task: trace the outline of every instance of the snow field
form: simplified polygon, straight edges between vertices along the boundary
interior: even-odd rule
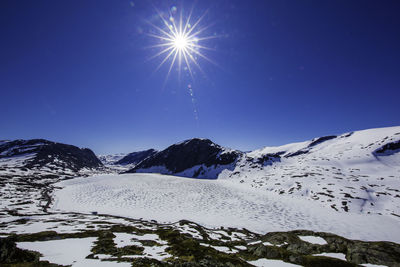
[[[391,217],[371,214],[338,213],[333,210],[322,207],[317,203],[305,199],[285,196],[266,191],[248,188],[226,180],[200,180],[156,174],[125,174],[123,175],[103,175],[64,181],[56,185],[64,188],[55,192],[55,203],[52,207],[53,211],[89,213],[96,210],[99,214],[107,214],[147,220],[156,220],[163,223],[175,222],[184,219],[196,222],[210,228],[228,227],[245,228],[255,232],[264,233],[274,231],[286,231],[298,229],[306,229],[316,231],[331,232],[351,239],[370,240],[384,240],[396,242],[400,242],[399,221]]]
[[[259,259],[254,261],[249,261],[249,263],[255,266],[260,267],[290,267],[301,266],[295,264],[284,262],[279,260],[263,259]]]
[[[320,237],[312,236],[298,236],[300,239],[306,242],[310,242],[308,243],[323,245],[328,244],[325,239],[324,239]]]
[[[17,243],[17,247],[22,249],[26,249],[39,252],[44,256],[39,259],[46,260],[52,263],[63,265],[71,265],[74,267],[81,267],[96,266],[105,267],[112,266],[118,267],[131,266],[130,263],[104,262],[94,259],[85,259],[91,253],[90,250],[94,241],[97,239],[93,237],[88,238],[82,238],[58,240],[47,241],[25,242],[21,242]]]
[[[384,214],[395,217],[400,215],[400,151],[395,151],[378,154],[375,152],[387,144],[400,141],[400,127],[388,127],[386,128],[370,129],[341,135],[324,141],[313,140],[276,147],[267,147],[247,153],[238,163],[234,170],[221,173],[218,178],[228,180],[242,185],[286,195],[291,195],[317,202],[324,206],[340,212]],[[280,156],[270,156],[278,152]],[[264,156],[269,160],[263,162]],[[261,159],[262,164],[258,163]]]

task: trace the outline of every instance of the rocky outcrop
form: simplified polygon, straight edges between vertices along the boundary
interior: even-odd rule
[[[312,147],[324,142],[330,140],[337,138],[337,136],[333,135],[331,136],[325,136],[317,138],[313,140],[312,141],[308,146],[308,147]]]
[[[374,151],[374,154],[379,156],[382,155],[388,155],[393,154],[397,152],[400,152],[400,140],[398,141],[396,141],[388,143],[384,145],[378,149]]]
[[[0,266],[25,266],[29,267],[30,266],[41,266],[46,267],[44,266],[51,267],[60,266],[62,265],[52,264],[47,261],[39,261],[40,255],[38,252],[30,251],[17,248],[15,241],[12,237],[8,238],[0,238]]]
[[[252,255],[259,258],[263,257],[271,259],[279,259],[304,266],[354,266],[367,263],[372,264],[388,266],[400,266],[400,245],[392,242],[369,242],[354,240],[350,240],[334,234],[321,232],[316,232],[305,230],[297,230],[288,232],[274,232],[268,233],[259,239],[264,243],[251,246],[248,250]],[[300,239],[299,236],[313,236],[325,240],[327,244],[316,244],[307,242]],[[346,261],[333,258],[326,256],[317,256],[322,253],[341,253],[345,255]]]
[[[133,152],[126,155],[126,156],[119,160],[113,164],[120,165],[137,164],[147,158],[150,157],[156,153],[157,153],[157,151],[153,149],[149,149],[143,151]]]
[[[251,232],[245,229],[229,228],[209,229],[193,222],[183,220],[174,224],[158,224],[154,221],[148,222],[141,220],[135,221],[135,226],[115,224],[105,224],[101,230],[88,230],[70,233],[58,233],[54,231],[48,231],[28,234],[26,233],[14,235],[4,239],[0,238],[0,266],[10,266],[6,264],[25,264],[17,266],[52,266],[45,262],[39,262],[39,253],[18,249],[14,242],[30,242],[68,239],[75,238],[96,237],[97,239],[91,249],[91,253],[85,258],[99,260],[99,255],[106,256],[106,260],[112,262],[118,262],[123,258],[129,258],[133,266],[217,266],[226,267],[241,266],[252,267],[255,260],[264,259],[276,260],[277,265],[283,262],[309,267],[330,266],[356,267],[360,264],[371,264],[395,267],[400,266],[400,244],[388,242],[370,242],[347,239],[330,233],[301,230],[282,232],[271,232],[264,235]],[[136,240],[136,244],[118,247],[114,240],[117,233],[141,235],[147,234],[149,240]],[[161,261],[153,256],[143,254],[145,249],[150,249],[155,246],[161,247],[161,240],[164,245],[164,252],[172,256]],[[320,239],[327,242],[313,243],[312,239],[304,242],[303,237]],[[64,223],[61,219],[58,223]],[[24,263],[33,263],[28,265]]]
[[[153,171],[169,174],[178,174],[195,167],[195,170],[187,171],[185,176],[194,177],[209,176],[206,178],[215,178],[222,169],[221,166],[227,166],[235,163],[238,158],[243,154],[239,151],[226,149],[214,143],[208,139],[204,139],[194,138],[171,146],[164,150],[154,154],[141,162],[135,167],[127,172],[131,173],[144,171],[149,172],[155,172]],[[212,168],[214,170],[219,169],[219,171],[213,171],[212,175],[208,168]]]

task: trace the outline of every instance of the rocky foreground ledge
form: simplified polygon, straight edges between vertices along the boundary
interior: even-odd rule
[[[286,232],[273,232],[262,235],[242,229],[229,228],[209,229],[188,221],[183,221],[173,224],[159,224],[152,222],[119,218],[93,214],[89,215],[77,214],[63,214],[61,219],[54,214],[41,217],[37,216],[33,219],[21,219],[11,222],[7,226],[3,223],[0,229],[0,257],[0,266],[66,266],[43,260],[39,252],[23,249],[34,248],[39,244],[47,246],[57,246],[57,242],[77,241],[82,243],[91,240],[88,244],[88,253],[83,260],[88,261],[95,267],[97,263],[124,263],[130,266],[266,266],[259,263],[264,259],[277,260],[302,266],[356,266],[360,264],[371,264],[389,266],[400,266],[400,245],[392,242],[367,242],[348,239],[329,233],[302,230]],[[22,226],[26,224],[32,226],[40,221],[52,224],[52,230],[33,233],[7,234],[1,230],[15,224]]]

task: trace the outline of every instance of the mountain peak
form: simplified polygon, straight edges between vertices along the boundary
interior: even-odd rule
[[[55,142],[44,139],[31,139],[27,140],[20,139],[16,140],[10,141],[0,143],[0,158],[5,159],[18,157],[18,163],[19,167],[36,168],[41,168],[45,166],[51,169],[63,171],[67,170],[75,172],[85,168],[97,168],[102,166],[102,164],[93,152],[93,151],[87,148],[81,148],[74,146]],[[8,164],[6,159],[4,162]]]
[[[208,139],[200,138],[193,138],[172,145],[165,149],[145,159],[128,172],[157,172],[167,174],[172,174],[191,177],[212,178],[217,178],[218,174],[224,169],[229,169],[234,162],[239,158],[242,153],[238,151],[227,149],[220,146]]]

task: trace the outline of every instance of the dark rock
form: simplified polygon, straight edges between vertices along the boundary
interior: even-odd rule
[[[371,242],[353,241],[348,244],[347,249],[347,258],[349,261],[357,264],[368,263],[379,265],[396,266],[400,266],[400,245],[390,242]]]
[[[355,132],[352,132],[348,133],[342,136],[341,138],[344,138],[352,136],[354,133]]]
[[[397,141],[388,143],[384,145],[378,149],[373,152],[374,154],[379,156],[384,155],[390,155],[395,153],[400,152],[400,140]]]
[[[287,158],[296,156],[304,154],[306,154],[310,151],[307,149],[303,149],[292,153],[290,153],[284,156]]]
[[[264,155],[260,158],[257,159],[257,163],[265,165],[269,165],[275,162],[280,162],[281,158],[281,155],[285,153],[286,152],[280,152],[276,153],[269,153]]]
[[[130,153],[118,161],[113,164],[119,165],[136,164],[137,164],[143,160],[157,153],[157,151],[153,149],[148,149],[150,150],[141,151]]]
[[[328,136],[320,137],[312,141],[308,146],[308,147],[312,147],[326,141],[333,139],[334,139],[338,136],[334,136],[334,135],[332,136]]]
[[[1,263],[16,263],[31,262],[35,262],[39,261],[40,254],[38,253],[20,249],[16,247],[15,241],[11,238],[0,238],[0,265],[1,267]]]
[[[215,166],[228,165],[235,162],[242,154],[242,152],[236,151],[230,151],[224,152],[224,148],[207,139],[202,139],[194,138],[171,146],[166,149],[155,154],[145,159],[127,173],[133,173],[142,169],[146,169],[157,166],[164,166],[169,173],[173,174],[178,173],[198,165],[205,165],[206,167]],[[201,172],[201,169],[198,173],[198,176]],[[217,177],[208,177],[212,179]]]

